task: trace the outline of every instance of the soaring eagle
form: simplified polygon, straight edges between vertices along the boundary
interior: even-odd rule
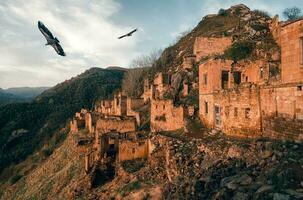
[[[133,33],[137,31],[137,29],[135,29],[130,32],[126,34],[119,37],[117,38],[120,39],[121,39],[125,37],[129,37],[132,36]]]
[[[58,55],[65,56],[66,56],[66,55],[63,49],[59,43],[61,42],[55,37],[53,35],[44,24],[40,21],[38,21],[38,27],[41,32],[44,36],[46,38],[47,42],[45,45],[50,45],[54,48]]]

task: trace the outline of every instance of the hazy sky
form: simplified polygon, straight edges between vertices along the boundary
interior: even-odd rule
[[[285,7],[297,6],[303,8],[303,0],[179,0],[0,0],[0,87],[4,88],[24,86],[52,86],[76,75],[91,67],[100,67],[115,66],[128,67],[132,59],[155,50],[164,48],[175,41],[179,34],[195,26],[205,14],[216,13],[221,8],[227,8],[235,4],[244,3],[252,9],[259,9],[266,10],[271,14],[281,14]],[[68,57],[59,57],[50,46],[43,46],[46,42],[36,26],[39,19],[57,36]],[[139,28],[138,32],[132,37],[121,40],[116,38],[134,28]]]

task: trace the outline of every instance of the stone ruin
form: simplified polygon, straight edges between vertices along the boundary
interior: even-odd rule
[[[295,140],[303,140],[303,81],[303,20],[299,20],[288,23],[280,23],[277,18],[274,18],[270,27],[274,37],[281,48],[281,66],[275,62],[264,60],[234,62],[229,60],[219,59],[209,59],[199,65],[199,114],[202,121],[208,128],[220,130],[229,135],[245,137],[254,137],[263,136],[277,138],[285,138]],[[208,50],[204,50],[199,54],[218,52],[216,45],[213,45],[213,50],[206,44]],[[200,52],[197,48],[204,42],[209,42],[203,39],[198,39],[195,51]],[[220,39],[216,41],[212,38],[212,42],[219,44],[223,41]],[[276,58],[273,60],[279,60],[280,58]]]
[[[221,131],[228,135],[243,137],[262,137],[285,138],[295,140],[303,140],[303,69],[302,65],[303,61],[303,20],[299,20],[285,24],[279,22],[277,18],[273,18],[270,28],[281,49],[281,55],[272,56],[270,61],[265,59],[236,62],[214,56],[222,54],[232,43],[232,39],[227,37],[217,38],[210,38],[200,37],[196,38],[192,55],[184,55],[180,70],[187,73],[192,73],[194,65],[199,65],[199,83],[197,87],[199,91],[199,116],[204,125],[208,128]],[[82,109],[70,122],[71,133],[81,133],[76,143],[79,147],[79,152],[85,156],[85,169],[88,173],[96,167],[96,163],[102,164],[107,163],[116,163],[139,158],[147,158],[151,152],[152,146],[147,133],[138,130],[142,123],[142,107],[150,106],[150,129],[151,133],[160,132],[167,132],[181,130],[186,131],[186,119],[194,117],[196,108],[192,105],[182,105],[176,106],[173,99],[165,98],[167,93],[174,89],[176,81],[182,84],[181,94],[185,97],[189,95],[191,86],[196,84],[193,80],[186,80],[180,79],[180,74],[167,74],[159,71],[152,81],[144,79],[144,91],[141,98],[129,98],[122,92],[117,92],[112,99],[96,101],[93,111]]]

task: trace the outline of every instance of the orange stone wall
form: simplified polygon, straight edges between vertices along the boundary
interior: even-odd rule
[[[221,130],[225,133],[229,135],[243,136],[248,137],[254,137],[261,134],[260,110],[259,95],[259,89],[255,85],[249,84],[243,84],[241,87],[233,89],[219,91],[212,94],[205,94],[207,95],[200,94],[200,118],[208,128],[217,128]],[[216,123],[215,112],[215,105],[220,109],[220,123]],[[208,104],[208,112],[206,115],[205,108],[205,102],[209,103]],[[246,112],[248,108],[249,112]]]
[[[88,133],[93,133],[94,130],[92,122],[92,117],[91,112],[90,114],[89,112],[85,114],[85,125],[86,129],[90,132]]]
[[[163,98],[164,93],[168,90],[169,86],[169,76],[160,72],[155,75],[153,83],[153,87],[151,89],[151,93],[154,93],[154,97],[158,99],[159,98]]]
[[[136,131],[136,119],[131,117],[129,117],[124,119],[110,118],[102,118],[97,120],[96,124],[96,128],[97,132],[103,133],[107,133],[112,131],[116,131],[120,133],[122,133]]]
[[[216,54],[222,54],[232,43],[232,38],[228,37],[217,38],[201,37],[197,37],[194,44],[194,55],[196,55],[196,60],[198,63],[201,59],[203,57]]]
[[[250,137],[266,136],[274,138],[285,138],[295,140],[303,140],[303,82],[299,84],[287,84],[259,86],[253,84],[247,83],[242,84],[239,88],[219,91],[209,94],[200,94],[199,100],[200,106],[200,117],[202,122],[209,128],[218,128],[228,135]],[[220,107],[221,124],[217,127],[215,119],[215,106]],[[205,113],[205,102],[208,102],[208,114]],[[249,117],[247,117],[246,110],[249,107]],[[237,110],[237,117],[235,114],[235,107]]]
[[[76,119],[72,119],[70,122],[70,130],[73,134],[74,133],[78,132],[78,124]]]
[[[219,60],[212,60],[202,63],[199,67],[199,90],[200,94],[205,94],[210,93],[216,90],[220,90],[222,89],[221,82],[221,72],[222,70],[231,71],[231,67],[232,61],[228,60],[223,60],[217,59]],[[231,73],[229,73],[229,85],[232,85],[233,77]],[[204,83],[205,75],[207,75],[207,84]]]
[[[255,83],[259,84],[263,84],[268,81],[269,81],[269,63],[268,63],[265,61],[259,60],[257,61],[243,64],[246,66],[242,72],[242,82],[246,82],[246,76],[247,78],[247,82]],[[262,73],[260,72],[263,71]],[[263,78],[262,76],[263,73]]]
[[[303,38],[303,20],[299,20],[299,21],[286,25],[282,26],[281,33],[280,32],[281,48],[281,56],[282,78],[282,82],[285,83],[290,83],[299,82],[303,80],[303,55],[302,51],[303,41],[302,36]]]
[[[102,100],[96,103],[95,107],[95,111],[104,115],[111,116],[111,115],[122,116],[126,116],[127,110],[127,98],[122,92],[118,92],[120,93],[115,94],[113,100]]]
[[[149,153],[149,147],[148,149],[149,144],[148,140],[140,141],[134,141],[124,140],[119,142],[119,152],[118,157],[119,161],[132,160],[138,158],[147,158]]]
[[[271,86],[263,87],[261,91],[261,102],[263,117],[264,135],[269,137],[284,138],[299,139],[300,136],[303,140],[303,82],[296,84],[283,84],[275,86]],[[302,88],[302,90],[299,89]]]
[[[152,100],[151,103],[151,119],[150,124],[151,130],[152,132],[171,131],[181,129],[184,127],[184,111],[183,107],[174,107],[173,102],[172,100]]]
[[[127,101],[127,116],[132,116],[136,118],[137,124],[139,127],[140,123],[140,112],[137,110],[140,109],[144,104],[144,99],[142,98],[129,98],[128,96]]]

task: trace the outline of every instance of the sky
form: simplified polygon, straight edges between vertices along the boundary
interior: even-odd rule
[[[303,0],[183,0],[25,0],[0,0],[0,88],[19,87],[27,86],[31,87],[44,86],[52,86],[77,75],[92,67],[104,67],[112,66],[129,67],[132,60],[142,55],[146,55],[157,50],[162,49],[175,42],[180,34],[191,29],[197,25],[205,15],[218,12],[220,8],[226,9],[235,4],[244,3],[252,9],[266,10],[273,16],[282,13],[284,8],[295,6],[303,8]],[[45,39],[36,26],[39,19],[43,22],[59,40],[67,55],[66,57],[58,56],[52,47],[45,45]],[[131,37],[120,40],[116,38],[134,29],[138,27],[138,31]]]

